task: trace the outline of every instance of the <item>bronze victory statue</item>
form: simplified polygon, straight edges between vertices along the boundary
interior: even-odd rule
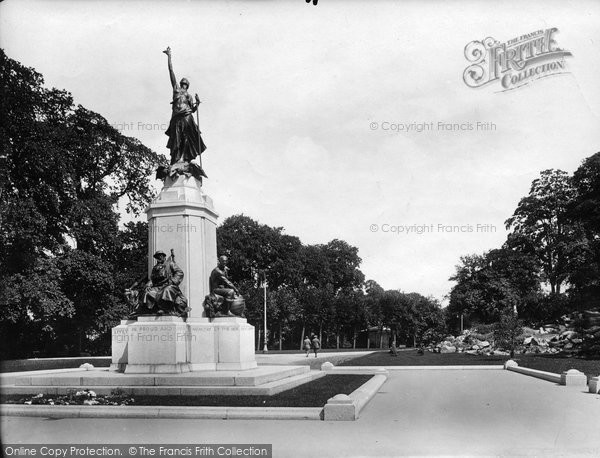
[[[167,176],[183,173],[192,175],[199,179],[206,176],[201,166],[190,162],[200,156],[206,149],[198,126],[194,120],[193,115],[197,110],[200,103],[199,97],[195,93],[195,99],[188,93],[189,81],[183,77],[178,84],[172,65],[171,50],[169,46],[164,52],[168,57],[168,66],[172,90],[172,113],[168,129],[165,133],[169,138],[167,144],[170,151],[170,167],[161,167],[157,172],[157,178],[163,179]]]

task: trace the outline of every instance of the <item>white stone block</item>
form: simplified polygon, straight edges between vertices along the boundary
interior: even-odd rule
[[[217,370],[243,370],[257,367],[254,350],[254,327],[248,324],[246,319],[237,317],[225,317],[223,318],[216,318],[212,321],[215,327],[217,346]]]
[[[592,393],[599,393],[600,391],[600,376],[598,376],[592,378],[589,383],[589,392]]]
[[[178,317],[164,316],[143,316],[138,318],[137,322],[128,326],[128,359],[125,373],[176,373],[189,371],[188,358],[188,328],[183,319]]]
[[[187,321],[189,336],[188,344],[189,348],[188,352],[189,356],[190,369],[193,371],[204,370],[216,370],[217,358],[217,337],[215,325],[207,318],[188,318]]]
[[[324,421],[353,421],[357,418],[355,402],[347,395],[343,394],[339,394],[329,399],[324,408]]]
[[[334,367],[334,365],[330,362],[323,362],[325,363],[321,364],[321,371],[329,371],[333,369]]]
[[[571,369],[566,371],[561,374],[561,385],[570,386],[587,386],[587,379],[586,375],[579,371],[575,369]]]
[[[504,365],[504,369],[508,369],[510,367],[518,367],[518,363],[516,361],[512,360],[507,360]]]
[[[112,328],[111,352],[112,356],[110,370],[122,370],[127,362],[128,346],[128,326],[131,324],[137,322],[134,320],[122,320],[120,325]]]

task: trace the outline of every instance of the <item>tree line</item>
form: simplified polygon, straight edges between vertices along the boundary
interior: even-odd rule
[[[457,282],[451,291],[447,315],[449,327],[456,330],[461,314],[470,324],[498,322],[513,314],[524,323],[535,326],[556,322],[564,314],[600,307],[600,152],[585,159],[573,174],[554,169],[545,170],[532,182],[529,194],[520,200],[513,214],[505,223],[509,233],[502,246],[482,254],[475,254],[462,257],[451,280]]]
[[[88,353],[98,355],[110,354],[110,330],[129,312],[123,291],[146,272],[148,229],[146,222],[130,222],[119,228],[120,203],[125,202],[125,211],[138,217],[155,196],[150,180],[158,166],[166,164],[166,158],[113,128],[101,115],[76,104],[68,91],[45,87],[42,74],[10,58],[0,49],[1,82],[3,89],[0,167],[0,337],[2,359],[42,356],[68,356]],[[429,336],[444,323],[442,309],[436,301],[418,294],[384,290],[373,280],[364,280],[357,248],[342,240],[333,240],[326,244],[304,245],[297,237],[285,234],[282,228],[272,228],[243,215],[227,218],[217,231],[219,253],[230,257],[231,276],[247,299],[247,317],[262,335],[263,285],[261,278],[266,278],[267,290],[268,337],[271,348],[299,348],[302,336],[310,332],[320,335],[325,346],[356,346],[361,332],[373,325],[381,332],[388,329],[400,340],[413,343]]]
[[[261,347],[260,335],[263,331],[264,282],[266,278],[267,333],[271,346],[278,348],[301,348],[303,337],[310,333],[317,334],[325,347],[335,348],[364,346],[367,328],[376,327],[380,335],[385,330],[400,342],[412,344],[425,338],[432,338],[434,331],[444,327],[443,311],[436,300],[414,293],[406,293],[394,290],[386,291],[373,280],[366,280],[360,269],[361,260],[357,248],[342,240],[335,239],[325,244],[303,245],[298,237],[284,234],[281,227],[269,227],[243,215],[236,215],[226,219],[217,230],[218,252],[229,257],[231,266],[230,275],[247,300],[247,319],[258,328],[257,348]]]

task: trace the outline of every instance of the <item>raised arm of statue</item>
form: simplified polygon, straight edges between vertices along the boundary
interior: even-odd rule
[[[171,82],[173,89],[177,89],[177,83],[175,75],[173,70],[172,63],[171,52],[170,47],[166,47],[168,48],[163,52],[168,55],[168,66],[170,77]]]

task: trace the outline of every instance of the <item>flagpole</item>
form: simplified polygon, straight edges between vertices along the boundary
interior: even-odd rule
[[[196,108],[196,116],[198,135],[198,152],[200,168],[203,170],[202,165],[202,160],[201,153],[202,155],[201,142],[201,132],[199,126],[199,119],[198,108],[200,103],[197,93],[196,96],[197,101],[198,99],[198,104]]]

